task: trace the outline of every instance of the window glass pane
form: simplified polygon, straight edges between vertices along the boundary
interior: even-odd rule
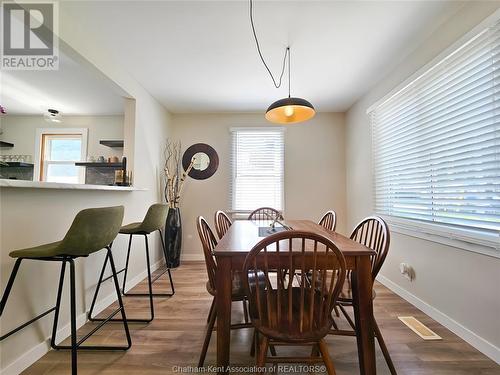
[[[48,182],[71,183],[79,183],[79,167],[69,164],[47,164],[46,181]]]
[[[82,145],[81,138],[53,138],[48,141],[49,147],[49,160],[56,161],[79,161],[81,158],[81,149]]]

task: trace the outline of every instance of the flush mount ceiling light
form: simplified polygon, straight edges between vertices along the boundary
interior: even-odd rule
[[[58,110],[52,109],[48,109],[46,113],[44,115],[45,120],[49,122],[54,122],[59,123],[62,121],[62,117],[60,112]]]
[[[281,124],[289,124],[302,122],[311,119],[315,114],[315,110],[312,104],[303,98],[291,97],[290,92],[291,83],[290,64],[290,46],[286,47],[280,77],[278,83],[275,79],[262,54],[255,29],[253,18],[253,0],[250,0],[250,18],[253,34],[256,44],[258,53],[263,64],[267,70],[276,88],[280,88],[286,65],[288,61],[288,97],[276,101],[269,106],[265,116],[268,121]]]

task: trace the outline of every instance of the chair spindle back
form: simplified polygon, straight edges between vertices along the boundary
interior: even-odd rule
[[[335,231],[336,227],[336,212],[332,210],[328,210],[323,216],[320,220],[318,224],[331,231]]]
[[[375,279],[383,264],[388,253],[390,242],[390,234],[387,223],[381,218],[377,216],[370,216],[365,218],[356,226],[351,235],[350,238],[355,241],[362,244],[376,252],[376,255],[372,256],[371,262],[372,264],[372,278]]]
[[[225,234],[229,228],[232,224],[232,222],[228,215],[224,212],[220,210],[218,210],[215,214],[215,221],[214,219],[217,234],[220,240]]]
[[[213,290],[216,290],[216,276],[217,266],[212,252],[217,244],[217,240],[209,226],[206,220],[200,215],[197,219],[197,227],[204,254],[207,271],[208,276],[210,285]]]
[[[257,209],[250,213],[248,220],[259,221],[272,221],[276,219],[280,220],[284,220],[284,219],[281,213],[277,210],[273,208],[269,207],[262,207]]]
[[[331,312],[344,283],[346,271],[345,259],[337,247],[327,238],[314,233],[291,230],[281,232],[265,238],[254,246],[246,258],[243,268],[243,279],[250,307],[250,314],[255,328],[268,336],[287,341],[301,340],[305,338],[318,339],[325,336],[331,326]],[[257,277],[258,273],[263,273],[264,277]],[[272,267],[268,264],[273,260]]]

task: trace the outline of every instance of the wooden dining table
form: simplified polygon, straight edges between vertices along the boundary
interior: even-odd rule
[[[373,316],[372,290],[373,284],[371,272],[371,256],[375,254],[374,251],[338,233],[330,231],[319,225],[309,220],[286,220],[285,224],[294,230],[307,231],[323,235],[329,239],[340,249],[346,260],[347,269],[352,271],[351,277],[357,343],[360,369],[360,374],[367,375],[376,374],[374,331],[372,326]],[[231,294],[232,272],[242,270],[245,258],[250,251],[263,237],[259,237],[259,227],[268,227],[270,223],[248,220],[236,220],[218,243],[213,252],[217,262],[216,285],[217,294],[216,298],[217,320],[217,366],[220,374],[228,371],[230,363]]]

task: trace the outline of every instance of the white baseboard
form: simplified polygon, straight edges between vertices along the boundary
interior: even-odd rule
[[[38,360],[50,350],[50,336],[43,341],[27,351],[13,362],[9,364],[4,368],[0,370],[0,375],[18,375]],[[94,315],[98,314],[117,300],[116,291],[113,290],[110,294],[100,300],[98,300],[94,308]],[[59,343],[70,336],[70,322],[57,331],[57,343]],[[147,277],[147,270],[145,270],[126,282],[130,289]],[[82,327],[87,321],[87,312],[77,315],[77,328]],[[151,265],[151,271],[153,272],[159,268],[164,262],[160,260]]]
[[[427,303],[400,286],[389,279],[379,274],[376,278],[379,282],[404,299],[438,322],[478,350],[482,353],[490,358],[498,364],[500,364],[500,349],[493,344],[476,334],[442,312]]]

